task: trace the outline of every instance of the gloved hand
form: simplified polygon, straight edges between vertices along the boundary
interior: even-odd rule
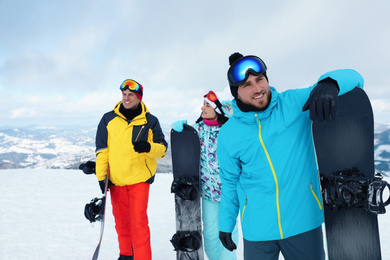
[[[105,192],[105,190],[106,180],[101,180],[103,181],[99,181],[99,185],[103,195]],[[107,190],[108,192],[108,187]]]
[[[232,241],[232,233],[221,232],[220,230],[219,234],[219,238],[221,242],[226,249],[230,251],[237,249],[237,248],[236,244]]]
[[[93,161],[87,161],[87,162],[80,165],[79,168],[81,170],[86,174],[95,174],[95,162]]]
[[[187,120],[180,120],[175,122],[174,122],[171,126],[174,131],[178,132],[182,132],[183,130],[183,125],[186,124],[187,124]]]
[[[139,153],[146,153],[150,151],[151,147],[150,143],[146,141],[138,141],[133,144],[134,146],[134,150]]]
[[[99,181],[99,186],[102,192],[103,195],[105,191],[106,180],[101,180],[103,181]],[[110,181],[112,180],[109,180],[107,190],[108,191],[110,190],[110,186],[113,185],[115,185]]]
[[[339,89],[338,85],[336,81],[330,78],[327,78],[317,83],[316,87],[312,91],[309,97],[302,110],[306,111],[310,108],[310,116],[311,120],[326,121],[332,120],[336,118],[337,106],[338,97]]]
[[[222,107],[223,110],[226,116],[230,118],[233,114],[233,112],[232,101],[228,100],[226,101],[221,101]]]

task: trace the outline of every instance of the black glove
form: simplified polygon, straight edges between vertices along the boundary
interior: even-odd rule
[[[302,110],[306,111],[310,108],[310,116],[311,120],[326,121],[332,120],[336,118],[337,104],[339,89],[338,85],[336,81],[330,78],[327,78],[317,83],[310,95]]]
[[[134,150],[139,153],[146,153],[150,151],[151,147],[150,143],[146,141],[138,141],[133,144],[134,146]]]
[[[230,251],[237,249],[237,248],[236,244],[232,241],[232,233],[221,232],[220,230],[219,234],[219,238],[221,242],[226,249]]]
[[[101,180],[103,181],[99,181],[99,185],[102,192],[104,195],[105,189],[106,180]],[[109,190],[110,186],[113,186],[111,185],[116,186],[110,181],[112,180],[109,180],[107,190],[108,192],[110,189]]]
[[[103,195],[105,192],[106,180],[101,180],[103,181],[99,181],[99,185]],[[107,190],[108,192],[108,188],[107,186]]]
[[[93,161],[87,161],[87,162],[80,165],[79,168],[81,170],[86,174],[95,174],[95,162]]]

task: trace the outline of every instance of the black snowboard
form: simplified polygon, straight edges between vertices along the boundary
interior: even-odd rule
[[[176,228],[177,232],[172,238],[171,242],[174,246],[177,253],[177,260],[204,260],[202,240],[201,200],[200,199],[200,142],[197,132],[190,126],[185,124],[183,132],[177,132],[171,129],[171,144],[172,156],[173,180],[171,192],[175,193]]]
[[[338,101],[337,119],[327,122],[313,122],[313,135],[323,193],[323,201],[326,202],[324,188],[324,180],[333,173],[347,171],[351,177],[342,177],[343,181],[353,180],[357,176],[367,179],[373,178],[375,173],[374,160],[374,125],[372,108],[369,100],[363,89],[356,87],[352,91],[340,96]],[[381,253],[377,215],[367,210],[363,207],[349,207],[333,208],[325,203],[324,209],[328,254],[330,260],[343,260],[347,259],[358,260],[376,260],[381,259]],[[354,184],[349,184],[344,187],[358,187]],[[348,189],[343,189],[346,193],[348,198]]]

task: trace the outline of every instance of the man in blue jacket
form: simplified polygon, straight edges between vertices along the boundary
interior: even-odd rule
[[[363,87],[364,81],[360,74],[353,70],[338,70],[323,74],[315,85],[309,88],[290,90],[280,93],[274,88],[269,86],[265,64],[258,56],[244,56],[239,53],[234,53],[229,57],[230,67],[228,71],[228,80],[233,98],[233,117],[221,128],[217,153],[220,164],[220,176],[223,184],[222,188],[220,218],[220,240],[229,251],[237,248],[230,236],[239,211],[244,241],[244,259],[277,259],[281,251],[285,259],[324,259],[322,224],[324,220],[319,178],[311,129],[312,120],[328,121],[336,118],[337,106],[337,97],[357,87]]]

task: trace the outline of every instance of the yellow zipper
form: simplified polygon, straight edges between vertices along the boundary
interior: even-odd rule
[[[141,133],[143,128],[144,128],[144,125],[143,125],[140,130],[134,142],[136,142],[137,141],[140,134]]]
[[[313,189],[312,184],[309,184],[310,189],[319,206],[319,207],[322,211],[322,207],[321,203]]]
[[[246,202],[243,208],[241,216],[241,224],[243,221],[244,213],[246,208],[247,202],[247,196],[246,198]]]
[[[276,202],[278,218],[278,224],[281,237],[282,240],[283,238],[283,232],[281,224],[281,218],[279,200],[279,187],[277,177],[271,160],[269,155],[262,138],[261,133],[261,124],[260,120],[257,116],[257,113],[255,116],[257,117],[259,126],[259,138],[262,146],[265,153],[271,169],[274,179],[276,187]]]

